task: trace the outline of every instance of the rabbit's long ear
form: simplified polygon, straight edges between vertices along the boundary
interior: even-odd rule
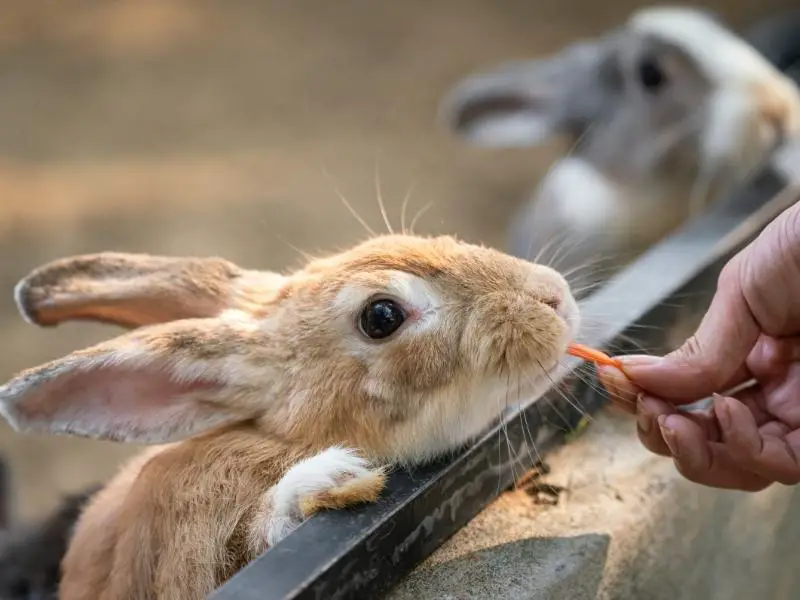
[[[18,309],[26,320],[41,326],[54,326],[68,320],[91,320],[114,324],[129,328],[187,318],[213,317],[228,309],[238,309],[253,314],[272,299],[283,282],[283,277],[273,273],[244,270],[221,258],[179,258],[109,252],[71,257],[54,261],[37,268],[16,285],[15,294]]]
[[[271,378],[271,346],[254,319],[190,319],[140,328],[116,338],[21,373],[0,388],[0,412],[17,431],[63,433],[94,438],[143,443],[160,443],[181,439],[225,423],[250,418],[264,408]]]
[[[467,77],[446,96],[440,107],[440,117],[452,131],[477,145],[499,147],[532,146],[543,142],[554,135],[565,133],[579,135],[581,129],[605,103],[606,99],[596,84],[600,79],[601,66],[608,53],[609,37],[593,41],[577,43],[550,57],[539,60],[503,64],[494,69]]]

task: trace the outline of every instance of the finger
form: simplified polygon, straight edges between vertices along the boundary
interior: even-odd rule
[[[755,421],[757,428],[775,420],[775,416],[770,413],[766,408],[767,399],[765,396],[763,388],[759,384],[754,386],[735,392],[736,399],[750,412]]]
[[[597,370],[598,378],[600,382],[607,391],[610,399],[616,406],[631,414],[636,414],[637,398],[640,390],[620,371],[613,367],[598,365]]]
[[[702,431],[707,441],[715,442],[721,439],[717,422],[712,412],[707,410],[688,412],[680,412],[673,406],[662,400],[647,396],[642,396],[637,406],[637,428],[639,439],[648,450],[657,454],[668,456],[673,455],[658,424],[658,419],[671,415],[678,415],[695,423]]]
[[[749,377],[744,363],[760,336],[760,329],[751,312],[739,282],[739,261],[735,257],[723,270],[718,282],[718,287],[710,306],[694,335],[675,351],[661,358],[632,356],[621,358],[624,373],[637,385],[652,395],[681,402],[692,402],[744,381]]]
[[[665,440],[669,447],[676,467],[683,476],[690,481],[711,487],[749,491],[759,491],[769,486],[772,481],[742,469],[722,443],[706,441],[705,434],[700,426],[684,416],[677,415],[663,416],[659,419],[659,427]]]
[[[785,437],[792,437],[792,433],[798,433],[796,432],[790,432],[787,425],[778,421],[771,421],[758,427],[759,432],[762,436]]]
[[[749,370],[756,379],[761,380],[782,376],[791,363],[800,360],[800,337],[776,338],[762,335],[748,356],[746,363]]]
[[[747,393],[727,393],[726,396],[732,396],[747,403],[756,416],[758,426],[773,419],[786,424],[791,430],[800,429],[800,405],[797,401],[797,383],[800,379],[800,337],[774,338],[763,336],[748,358],[748,362],[754,374],[765,385]],[[761,411],[755,411],[754,406],[758,406]]]
[[[735,399],[716,395],[714,399],[715,409],[718,416],[723,442],[732,457],[745,469],[761,477],[789,485],[800,483],[800,464],[793,448],[787,443],[786,435],[789,431],[788,427],[777,422],[769,423],[770,427],[759,430],[751,411]]]

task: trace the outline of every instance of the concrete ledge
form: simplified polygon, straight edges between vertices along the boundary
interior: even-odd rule
[[[392,600],[461,600],[482,599],[535,600],[641,599],[780,600],[800,597],[800,495],[795,489],[779,486],[754,494],[715,490],[688,483],[677,474],[671,461],[650,454],[639,445],[633,420],[610,409],[600,414],[581,437],[547,457],[551,472],[544,481],[565,487],[556,506],[540,504],[524,490],[505,493],[405,579],[386,597]]]

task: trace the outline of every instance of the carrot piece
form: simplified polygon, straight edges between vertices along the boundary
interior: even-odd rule
[[[600,351],[578,343],[572,343],[568,344],[567,353],[578,358],[606,366],[611,366],[619,369],[623,368],[620,360],[615,358],[610,357],[606,354]]]

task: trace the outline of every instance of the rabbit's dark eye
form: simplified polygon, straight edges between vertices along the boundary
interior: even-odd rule
[[[359,319],[359,326],[363,334],[367,337],[374,340],[384,339],[390,336],[400,328],[406,317],[405,313],[398,303],[389,299],[379,299],[370,302],[363,310]]]
[[[666,76],[662,68],[653,56],[645,56],[640,61],[637,68],[638,78],[645,89],[651,92],[656,92],[666,84]]]

